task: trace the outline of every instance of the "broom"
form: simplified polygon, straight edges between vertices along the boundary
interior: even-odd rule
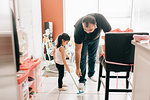
[[[75,83],[75,80],[71,74],[69,71],[69,73],[76,87],[79,92],[76,94],[81,94],[85,92],[79,90],[79,86],[78,88],[76,81]]]

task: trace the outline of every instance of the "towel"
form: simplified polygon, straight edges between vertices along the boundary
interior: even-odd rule
[[[140,42],[142,40],[150,40],[150,36],[148,35],[133,35],[133,37],[136,42]]]

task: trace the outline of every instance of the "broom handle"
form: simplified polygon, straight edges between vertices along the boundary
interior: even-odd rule
[[[70,74],[72,73],[69,73],[74,83],[78,90],[79,92],[79,88],[76,83],[72,75]]]

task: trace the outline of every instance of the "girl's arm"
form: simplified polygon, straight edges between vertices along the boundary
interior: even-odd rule
[[[55,61],[55,51],[56,51],[54,47],[53,51],[54,63]]]
[[[70,70],[66,62],[65,53],[65,48],[64,47],[60,47],[59,49],[61,53],[63,62],[66,69],[70,74]]]

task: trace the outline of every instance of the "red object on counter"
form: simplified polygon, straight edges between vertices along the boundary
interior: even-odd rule
[[[28,78],[29,70],[25,70],[24,73],[19,74],[19,76],[17,78],[17,83],[20,84],[26,79]]]
[[[33,63],[34,62],[33,59],[27,58],[29,59],[27,59],[22,63],[24,64],[29,63]]]
[[[24,61],[22,65],[20,65],[20,70],[26,70],[35,68],[37,65],[41,63],[41,60],[38,58],[34,60],[32,59],[28,59]]]
[[[109,31],[112,32],[133,32],[133,29],[127,28],[126,30],[122,30],[119,28]]]
[[[38,79],[39,81],[39,77],[38,73],[39,69],[38,65],[41,63],[41,60],[38,58],[34,60],[32,59],[28,59],[24,61],[22,65],[20,65],[20,73],[19,71],[17,79],[19,92],[20,97],[19,95],[20,100],[24,100],[24,98],[28,98],[29,96],[29,89],[28,89],[29,87],[32,88],[32,89],[34,93],[38,92],[39,83]],[[27,81],[29,80],[28,77],[31,77],[35,80],[31,81]],[[22,91],[25,89],[26,89],[26,91]],[[27,97],[24,97],[25,96]]]
[[[122,32],[120,28],[116,28],[118,29],[111,30],[111,32]]]
[[[34,60],[33,59],[33,64],[32,68],[36,68],[41,62],[42,61],[38,58]]]
[[[20,70],[31,70],[33,65],[33,63],[28,63],[20,65]]]
[[[28,59],[24,61],[22,65],[20,65],[20,70],[31,70],[37,66],[39,63],[40,65],[41,60],[38,58],[34,60],[32,59]]]
[[[133,32],[133,29],[128,28],[123,32]]]

